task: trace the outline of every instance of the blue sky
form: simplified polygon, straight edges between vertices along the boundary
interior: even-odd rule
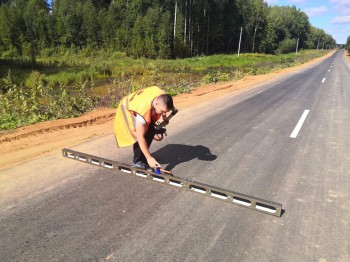
[[[310,23],[314,26],[318,28],[322,29],[328,34],[332,35],[338,44],[345,44],[348,36],[350,36],[350,0],[263,0],[271,6],[273,5],[286,6],[288,5],[291,6],[295,5],[297,9],[299,9],[307,14],[309,18]]]

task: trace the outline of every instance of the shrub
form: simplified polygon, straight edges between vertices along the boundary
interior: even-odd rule
[[[222,70],[217,70],[219,71],[209,73],[204,76],[202,81],[205,85],[206,84],[214,82],[218,82],[229,81],[230,79],[230,74],[220,71]]]
[[[42,75],[37,72],[33,72],[27,81],[28,86],[19,85],[9,82],[7,83],[8,87],[7,92],[1,95],[0,96],[0,130],[20,127],[20,126],[50,119],[66,118],[78,116],[94,108],[96,99],[92,96],[88,95],[86,83],[81,84],[77,87],[78,93],[74,94],[68,90],[62,85],[55,89],[51,85],[46,85]],[[6,78],[2,80],[6,82]]]
[[[279,43],[278,48],[276,51],[277,54],[285,54],[290,53],[294,51],[295,51],[296,45],[296,40],[287,38],[288,39],[285,39]]]

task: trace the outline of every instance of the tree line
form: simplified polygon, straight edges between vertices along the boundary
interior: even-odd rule
[[[37,56],[59,54],[61,50],[100,49],[106,49],[136,57],[159,58],[172,58],[237,52],[240,43],[240,52],[266,53],[268,54],[293,52],[297,49],[319,49],[334,48],[336,43],[332,36],[310,24],[308,16],[294,6],[270,6],[262,0],[53,0],[52,5],[46,0],[0,0],[0,57],[11,58],[30,58],[34,63]]]

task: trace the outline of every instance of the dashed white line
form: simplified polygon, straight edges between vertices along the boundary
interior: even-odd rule
[[[299,121],[293,131],[291,135],[290,134],[290,138],[296,138],[304,122],[305,121],[308,114],[310,110],[305,110],[302,115]]]
[[[323,78],[322,83],[324,83],[326,79],[327,78]]]

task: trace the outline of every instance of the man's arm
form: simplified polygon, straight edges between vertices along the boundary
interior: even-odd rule
[[[150,167],[155,168],[160,165],[151,155],[149,149],[147,145],[147,142],[144,136],[145,136],[147,129],[145,124],[139,121],[136,121],[136,134],[137,140],[139,144],[140,148],[142,152],[145,156]]]

